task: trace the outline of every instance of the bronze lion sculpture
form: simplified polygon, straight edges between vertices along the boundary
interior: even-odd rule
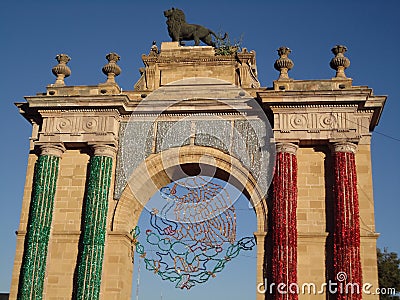
[[[167,22],[168,32],[173,41],[178,41],[178,42],[194,40],[195,46],[199,45],[201,41],[207,45],[215,47],[216,46],[212,39],[212,35],[219,40],[225,40],[227,36],[226,32],[224,37],[220,38],[211,30],[203,26],[194,24],[188,24],[186,21],[185,15],[183,11],[179,9],[175,8],[171,8],[171,9],[164,11],[164,15],[167,19],[166,24]]]

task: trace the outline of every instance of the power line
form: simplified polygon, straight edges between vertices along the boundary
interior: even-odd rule
[[[381,132],[377,130],[375,130],[371,132],[372,134],[372,132],[387,138],[397,142],[400,142],[400,138],[392,136],[388,134]],[[349,122],[354,124],[369,131],[369,127],[365,126],[347,118],[345,116],[341,116],[339,113],[338,117]],[[333,115],[334,111],[332,110],[331,110],[330,114],[333,118],[334,117]],[[333,126],[329,129],[340,129]],[[334,123],[333,125],[335,125]]]
[[[400,138],[394,137],[390,135],[384,133],[376,130],[374,130],[373,133],[375,133],[390,139],[395,141],[400,142]],[[340,116],[339,117],[349,122],[357,125],[363,128],[368,130],[369,132],[369,127],[359,124],[358,123],[343,116],[338,115]],[[332,116],[332,111],[331,114]],[[336,128],[331,128],[334,129]]]
[[[386,134],[378,131],[374,131],[374,132],[387,138],[391,139],[395,141],[400,142],[400,139]]]
[[[140,260],[139,258],[138,267],[138,275],[137,280],[136,295],[136,300],[139,300],[139,293],[140,277]]]

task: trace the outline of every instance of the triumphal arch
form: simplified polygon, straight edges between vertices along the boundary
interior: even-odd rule
[[[154,193],[187,177],[203,176],[229,182],[245,195],[256,212],[257,226],[254,238],[257,255],[257,299],[338,298],[360,299],[364,297],[377,299],[377,295],[357,294],[312,294],[282,293],[264,286],[264,281],[286,284],[312,282],[319,286],[330,280],[342,284],[368,282],[377,288],[376,240],[378,235],[375,231],[370,148],[371,133],[379,121],[386,97],[374,95],[371,89],[365,86],[354,86],[344,72],[351,62],[345,57],[346,47],[339,45],[331,49],[334,55],[330,64],[336,72],[332,79],[310,80],[297,80],[290,78],[289,73],[294,64],[289,57],[290,48],[280,47],[275,65],[280,75],[269,87],[262,87],[258,81],[255,52],[236,48],[220,53],[212,46],[181,46],[178,41],[152,45],[149,54],[142,56],[144,66],[140,71],[140,77],[132,90],[122,90],[115,79],[121,72],[118,53],[109,53],[103,71],[107,76],[106,81],[93,86],[69,86],[66,78],[71,72],[67,64],[70,59],[65,53],[56,56],[58,63],[52,70],[57,78],[45,91],[16,104],[20,113],[33,125],[20,224],[17,233],[17,247],[9,299],[131,299],[133,269],[132,254],[140,246],[134,229],[144,208]],[[190,272],[200,271],[189,263],[174,273],[181,288],[191,288]],[[214,215],[205,219],[223,216],[228,221],[231,211],[227,213],[210,200],[202,210]],[[168,225],[161,233],[174,238],[176,230]],[[228,241],[244,249],[250,240],[237,245],[233,239]],[[154,264],[154,273],[162,272],[162,266]],[[212,269],[202,275],[213,276],[217,269]],[[167,193],[175,195],[176,184]],[[191,213],[196,212],[197,207],[191,206]]]

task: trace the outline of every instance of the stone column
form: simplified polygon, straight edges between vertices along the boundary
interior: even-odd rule
[[[39,154],[35,167],[28,223],[21,268],[17,299],[25,300],[26,299],[42,299],[43,295],[43,290],[46,268],[47,253],[52,219],[55,194],[58,175],[59,165],[60,158],[65,149],[62,144],[43,144],[38,146]]]
[[[104,252],[109,193],[112,173],[112,166],[116,148],[108,145],[92,145],[93,153],[89,163],[89,176],[88,174],[86,197],[84,203],[83,214],[84,222],[82,232],[82,238],[81,251],[79,256],[78,265],[76,299],[99,299],[102,271]]]
[[[265,298],[265,293],[261,293],[265,288],[266,290],[265,284],[264,286],[265,282],[264,269],[266,264],[265,255],[265,241],[267,233],[268,232],[254,232],[254,235],[256,239],[257,247],[257,263],[256,286],[257,284],[256,299],[259,300],[264,300]]]
[[[334,239],[334,263],[335,281],[342,283],[344,287],[349,283],[354,284],[358,284],[360,288],[360,293],[337,293],[337,299],[362,299],[361,289],[362,279],[362,271],[360,257],[360,229],[359,206],[357,187],[357,180],[355,159],[356,145],[348,142],[341,142],[333,144],[334,168],[335,181],[334,184],[334,216],[335,220]]]
[[[297,202],[297,161],[296,152],[298,147],[294,144],[290,143],[277,143],[277,149],[275,172],[273,182],[272,227],[271,225],[272,239],[272,282],[276,284],[273,290],[274,299],[298,299],[297,293],[290,293],[290,290],[296,291],[296,288],[290,289],[290,284],[297,283],[297,220],[296,216]],[[278,284],[285,284],[284,293],[277,291]]]

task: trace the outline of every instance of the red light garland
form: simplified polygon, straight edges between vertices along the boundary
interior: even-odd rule
[[[335,170],[335,183],[334,187],[335,197],[335,219],[334,244],[334,266],[335,274],[344,271],[348,278],[340,282],[344,288],[348,283],[356,284],[361,288],[362,278],[360,252],[360,236],[359,205],[357,187],[357,181],[355,159],[355,154],[351,152],[336,152],[334,156]],[[337,295],[337,300],[352,299],[362,299],[362,293],[351,293],[351,291],[346,292],[345,288],[341,293],[340,289]]]
[[[352,151],[343,152],[339,151],[334,153],[334,164],[335,180],[334,187],[335,203],[334,213],[335,217],[334,240],[334,268],[335,274],[345,272],[346,276],[336,280],[340,285],[336,294],[338,300],[352,299],[361,300],[363,294],[346,289],[347,284],[357,284],[362,287],[362,274],[360,254],[360,229],[359,208],[355,155]],[[281,283],[285,284],[285,293],[273,291],[274,300],[298,299],[297,293],[291,293],[289,288],[291,283],[297,283],[297,222],[296,218],[297,200],[297,156],[287,152],[278,152],[276,158],[275,173],[273,183],[273,193],[272,224],[271,228],[272,234],[272,281],[277,285]]]
[[[293,283],[297,283],[297,221],[296,217],[297,201],[297,158],[295,154],[284,152],[278,152],[276,158],[276,166],[273,183],[273,190],[274,194],[273,198],[272,221],[272,241],[273,245],[272,270],[272,279],[275,284],[285,283],[286,289]],[[291,299],[297,300],[299,296],[295,293],[280,293],[274,290],[274,299],[278,300]]]

